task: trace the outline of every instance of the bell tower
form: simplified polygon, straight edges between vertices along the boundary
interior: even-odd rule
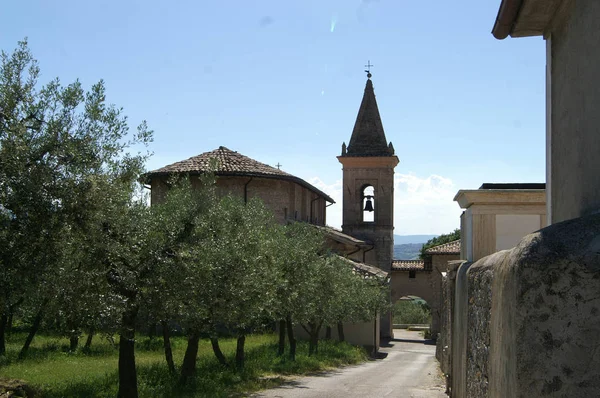
[[[359,111],[348,146],[342,143],[342,154],[336,158],[343,164],[343,213],[342,230],[346,234],[372,242],[375,246],[372,250],[365,253],[365,262],[390,273],[393,257],[393,246],[394,168],[399,162],[391,142],[386,139],[371,80],[371,74],[368,70],[367,81]],[[391,318],[385,315],[382,319],[381,329],[382,337],[391,336]]]

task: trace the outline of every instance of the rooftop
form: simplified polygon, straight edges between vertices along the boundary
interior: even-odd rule
[[[460,254],[461,248],[461,240],[460,239],[443,244],[436,246],[430,248],[425,251],[428,254],[433,254],[431,255],[440,254]]]
[[[167,176],[173,174],[188,174],[192,175],[213,172],[218,176],[248,176],[289,180],[307,188],[321,196],[331,203],[336,203],[333,199],[326,194],[302,179],[279,169],[257,161],[225,147],[221,146],[213,151],[203,153],[185,160],[177,162],[149,172],[145,174],[145,179],[146,183],[150,183],[153,177]]]
[[[424,271],[425,269],[423,260],[392,260],[392,266],[391,270],[394,271]]]
[[[326,236],[338,242],[349,245],[362,248],[371,248],[374,246],[371,242],[359,239],[346,234],[339,230],[335,228],[328,226],[322,226],[311,224],[314,227],[324,232]]]
[[[481,190],[508,190],[513,189],[528,190],[532,190],[537,189],[544,190],[546,183],[484,183],[478,188]]]
[[[568,8],[571,2],[562,0],[502,0],[497,15],[492,31],[495,38],[499,39],[503,39],[509,36],[516,37],[537,36],[546,34],[549,26],[559,17],[563,15]]]
[[[388,273],[376,267],[368,265],[364,263],[352,260],[342,256],[336,255],[338,257],[342,259],[348,263],[348,264],[352,265],[355,271],[362,274],[367,278],[372,277],[376,277],[382,279],[387,279]]]

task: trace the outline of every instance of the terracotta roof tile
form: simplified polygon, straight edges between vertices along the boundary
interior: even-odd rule
[[[219,148],[163,167],[149,172],[145,174],[145,180],[148,184],[154,177],[180,173],[197,174],[214,171],[216,175],[229,176],[252,176],[270,178],[279,178],[293,181],[309,189],[323,197],[329,202],[334,203],[334,200],[326,194],[307,182],[300,178],[276,168],[257,161],[225,147],[221,145]],[[212,167],[214,161],[214,170]]]
[[[334,255],[353,266],[354,270],[368,278],[369,277],[377,277],[381,279],[387,279],[388,273],[376,267],[368,265],[364,263],[352,260],[342,256]]]
[[[351,236],[344,233],[340,230],[330,226],[326,226],[312,225],[316,228],[324,232],[326,236],[336,241],[347,244],[363,248],[366,247],[372,247],[373,245],[371,242],[359,239]]]
[[[421,271],[425,270],[424,265],[424,260],[392,260],[392,271],[413,271],[411,270]]]
[[[452,241],[447,243],[432,247],[426,250],[426,254],[460,254],[461,250],[461,242],[459,238],[458,240]]]
[[[211,162],[214,158],[217,162],[215,172],[220,173],[237,173],[285,176],[291,177],[292,175],[269,165],[262,163],[222,146],[212,151],[203,153],[185,160],[177,162],[149,172],[148,175],[179,173],[199,173],[211,171]]]

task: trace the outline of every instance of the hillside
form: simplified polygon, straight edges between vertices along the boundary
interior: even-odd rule
[[[400,244],[394,245],[394,259],[399,260],[405,260],[418,259],[420,250],[424,243],[407,243],[405,244]]]

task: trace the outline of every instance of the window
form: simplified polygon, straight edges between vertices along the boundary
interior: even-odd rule
[[[363,222],[375,222],[375,206],[374,187],[370,185],[363,188],[362,197]]]
[[[416,271],[414,270],[409,270],[409,279],[415,279],[416,277]]]

